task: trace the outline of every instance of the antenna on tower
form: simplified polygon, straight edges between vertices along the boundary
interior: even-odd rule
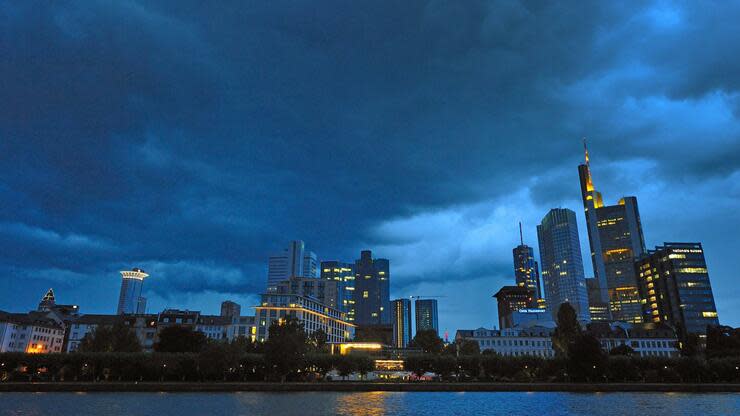
[[[587,141],[585,137],[583,139],[584,152],[585,156],[585,162],[588,167],[589,164],[589,155],[587,145]]]
[[[520,238],[521,245],[524,245],[523,240],[522,226],[521,222],[519,222],[519,226]]]

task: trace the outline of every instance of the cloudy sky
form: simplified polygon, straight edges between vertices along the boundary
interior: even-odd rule
[[[266,258],[292,239],[301,239],[324,260],[354,260],[363,248],[390,259],[392,296],[440,295],[440,330],[495,325],[495,289],[513,281],[511,248],[518,243],[517,221],[523,221],[525,242],[536,246],[536,225],[551,207],[569,207],[577,212],[584,255],[588,252],[577,170],[583,157],[581,139],[588,136],[595,184],[610,204],[624,195],[637,195],[648,246],[668,241],[703,242],[721,322],[740,326],[740,287],[738,280],[740,189],[740,5],[723,2],[619,2],[465,1],[346,2],[324,1],[219,2],[182,1],[100,2],[2,2],[0,12],[0,310],[23,311],[34,307],[46,289],[53,286],[60,302],[80,304],[83,312],[114,313],[120,285],[119,270],[139,265],[153,275],[144,285],[151,313],[170,305],[215,313],[224,298],[252,306],[266,281]]]

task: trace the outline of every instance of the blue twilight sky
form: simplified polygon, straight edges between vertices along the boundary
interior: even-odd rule
[[[535,226],[552,206],[577,210],[584,256],[588,253],[577,171],[582,156],[581,137],[589,137],[595,185],[610,204],[624,195],[637,195],[648,246],[668,241],[701,241],[704,245],[721,322],[740,326],[740,287],[738,280],[740,184],[740,4],[732,2],[434,1],[328,1],[250,2],[154,1],[0,2],[0,310],[23,311],[34,307],[47,288],[55,288],[59,302],[80,304],[83,312],[114,313],[120,284],[119,270],[139,265],[153,275],[144,285],[150,312],[169,306],[215,312],[224,298],[252,306],[265,281],[267,256],[293,239],[302,239],[323,259],[354,260],[364,248],[391,260],[392,296],[440,295],[440,330],[495,325],[494,291],[513,280],[511,248],[518,243],[517,221],[523,221],[525,242],[537,246]]]

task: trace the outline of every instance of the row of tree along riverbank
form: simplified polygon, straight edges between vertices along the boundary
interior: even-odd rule
[[[353,373],[364,376],[375,370],[374,358],[364,355],[334,355],[319,353],[309,353],[296,360],[285,361],[266,354],[247,354],[229,353],[217,349],[195,353],[95,353],[39,354],[8,353],[0,354],[0,379],[7,382],[222,382],[318,381],[328,379],[327,374],[332,373],[336,382]],[[601,356],[597,360],[572,358],[508,357],[492,355],[451,356],[447,355],[420,354],[406,357],[403,368],[417,375],[433,373],[436,380],[444,382],[467,382],[626,383],[740,383],[740,357],[731,357],[708,360],[688,357],[670,358],[646,358],[623,356]]]

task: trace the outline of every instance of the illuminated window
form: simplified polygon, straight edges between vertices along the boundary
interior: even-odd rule
[[[363,291],[363,298],[368,298],[369,296],[369,292],[367,291]]]
[[[716,318],[717,316],[717,312],[709,311],[704,311],[706,312],[702,312],[702,316],[706,318]]]

